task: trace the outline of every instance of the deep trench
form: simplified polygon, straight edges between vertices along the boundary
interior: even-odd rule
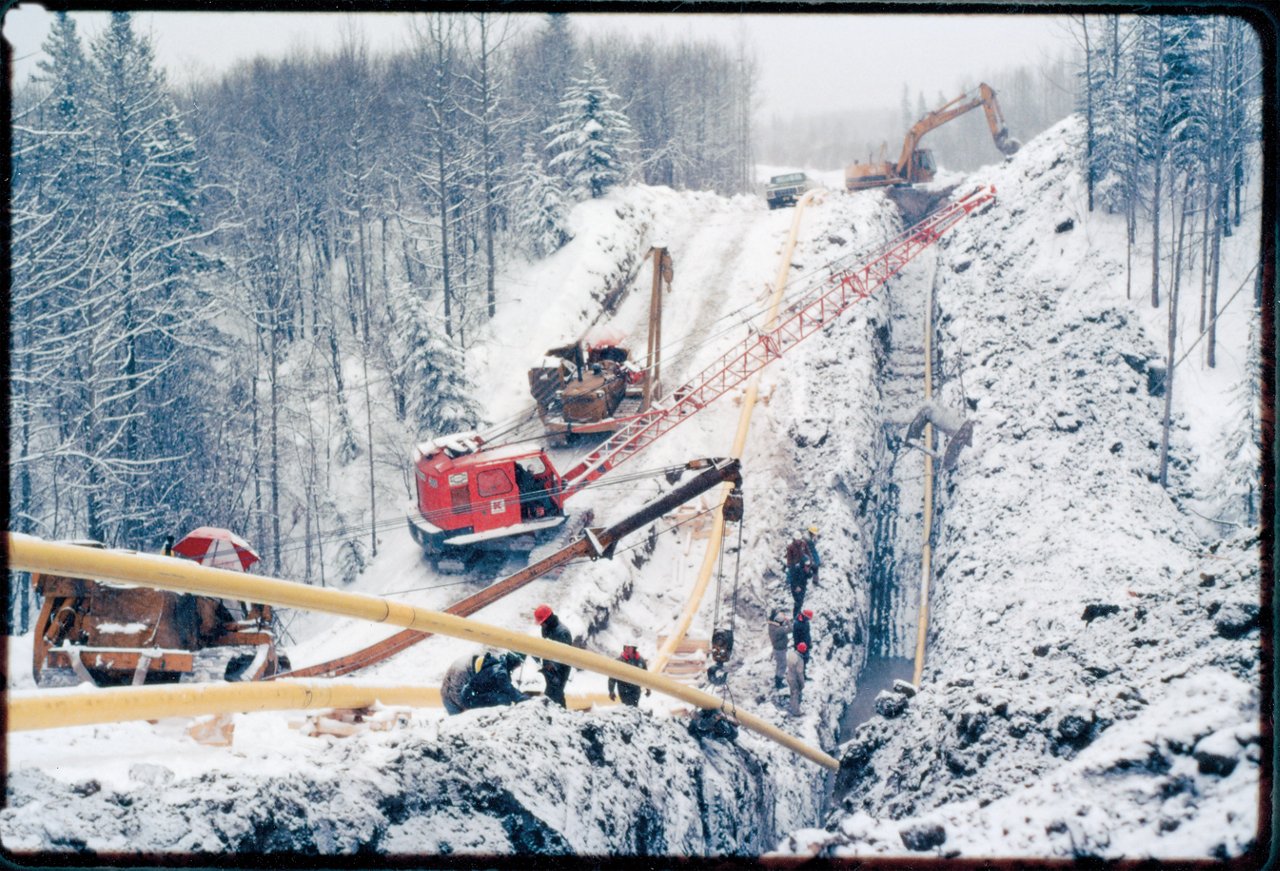
[[[895,680],[911,681],[913,677],[922,564],[924,454],[905,444],[905,431],[924,401],[924,309],[928,295],[926,280],[894,281],[887,294],[888,321],[878,332],[876,371],[880,392],[880,435],[875,450],[875,466],[867,489],[863,536],[871,542],[868,558],[869,607],[867,656],[856,681],[856,695],[841,717],[838,739],[842,743],[852,738],[857,727],[875,714],[875,697],[892,686]],[[938,343],[933,343],[936,369]]]

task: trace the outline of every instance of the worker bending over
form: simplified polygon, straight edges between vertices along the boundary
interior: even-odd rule
[[[786,576],[788,587],[793,597],[793,616],[800,613],[803,607],[808,585],[811,579],[817,587],[816,577],[820,566],[820,560],[816,548],[817,526],[810,526],[805,533],[793,540],[788,546],[785,553]]]
[[[524,658],[523,654],[512,652],[500,657],[489,650],[478,654],[465,656],[457,660],[449,667],[441,686],[442,701],[447,712],[452,715],[476,708],[506,705],[525,700],[526,696],[513,686],[510,676],[511,670],[518,667]]]

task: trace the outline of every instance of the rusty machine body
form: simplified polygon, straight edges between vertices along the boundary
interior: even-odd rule
[[[32,576],[33,586],[44,600],[36,623],[33,647],[33,677],[39,686],[59,686],[87,682],[102,686],[137,685],[211,679],[256,680],[287,669],[288,663],[276,653],[271,607],[97,581],[37,573]]]
[[[934,177],[936,166],[931,150],[919,147],[920,140],[930,131],[980,106],[984,109],[990,131],[997,148],[1006,156],[1016,153],[1021,144],[1009,135],[995,92],[988,84],[980,83],[976,94],[969,92],[928,113],[913,125],[907,133],[898,159],[894,163],[884,160],[850,164],[846,169],[846,188],[851,191],[880,187],[906,185],[931,181]]]
[[[583,340],[547,350],[543,364],[528,371],[530,391],[537,405],[539,417],[548,432],[555,435],[606,433],[616,432],[631,417],[647,410],[660,393],[661,295],[664,285],[669,293],[673,274],[672,258],[666,248],[656,247],[650,251],[653,258],[653,282],[650,300],[649,325],[646,357],[638,362],[618,338],[611,337]]]

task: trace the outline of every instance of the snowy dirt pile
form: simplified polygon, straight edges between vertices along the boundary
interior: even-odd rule
[[[837,805],[823,830],[802,830],[784,840],[783,851],[842,856],[919,851],[952,856],[1232,857],[1250,849],[1259,820],[1259,570],[1257,533],[1207,538],[1179,502],[1186,494],[1186,468],[1196,460],[1191,445],[1175,431],[1170,489],[1156,484],[1161,398],[1149,371],[1161,354],[1124,295],[1124,228],[1084,212],[1078,162],[1080,127],[1074,119],[1041,136],[1005,165],[973,177],[1000,191],[996,206],[962,224],[943,242],[933,283],[945,380],[941,404],[963,411],[976,424],[972,446],[941,480],[930,637],[922,687],[862,725],[843,753]]]
[[[292,773],[277,772],[278,758],[261,760],[266,771],[247,770],[236,776],[178,777],[162,763],[134,764],[125,783],[65,782],[31,768],[10,775],[5,847],[16,851],[53,849],[103,857],[161,853],[345,855],[550,854],[758,854],[774,836],[767,815],[749,812],[773,804],[766,779],[751,757],[729,742],[694,740],[677,720],[655,718],[628,707],[589,716],[568,712],[540,698],[509,709],[474,711],[440,721],[428,721],[353,741],[334,741]],[[547,760],[556,760],[556,772],[546,769]]]

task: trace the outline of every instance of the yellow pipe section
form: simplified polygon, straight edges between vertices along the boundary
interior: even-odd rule
[[[913,675],[913,685],[920,686],[922,678],[929,613],[929,593],[931,574],[931,543],[933,488],[933,456],[924,452],[924,489],[923,512],[924,523],[919,617]],[[926,299],[924,318],[924,340],[925,362],[924,392],[926,404],[931,401],[932,391],[932,281]],[[933,423],[926,423],[922,435],[922,444],[929,450],[933,449]]]
[[[283,679],[271,682],[192,684],[109,688],[66,693],[43,691],[11,693],[7,699],[8,727],[12,732],[170,717],[275,710],[300,710],[318,708],[364,708],[378,704],[423,707],[441,705],[440,692],[435,688],[404,686],[365,686],[318,681],[291,681]]]
[[[5,536],[10,570],[40,572],[146,586],[160,589],[323,612],[431,632],[561,662],[655,690],[703,709],[719,710],[746,727],[829,769],[839,768],[835,758],[809,746],[761,718],[720,699],[659,674],[648,672],[599,654],[503,628],[368,595],[307,586],[283,580],[206,567],[187,561],[156,555],[107,550],[46,541],[12,531]]]
[[[12,692],[7,697],[8,730],[26,731],[172,717],[249,712],[329,708],[352,709],[367,708],[379,704],[389,706],[440,707],[442,702],[439,688],[415,686],[375,686],[327,681],[298,681],[285,679],[267,682],[191,684],[109,688],[55,694],[46,690]],[[577,710],[614,703],[604,693],[567,696],[568,708]]]
[[[700,606],[719,555],[724,532],[724,523],[721,509],[732,488],[731,482],[721,486],[719,497],[712,512],[713,524],[702,564],[686,605],[673,631],[654,657],[649,669],[655,672],[663,671],[675,649],[685,636]],[[804,208],[825,190],[814,189],[805,193],[798,202],[790,231],[775,281],[775,288],[764,330],[772,329],[776,324],[778,310],[785,291],[793,252],[798,236]],[[759,372],[749,382],[745,390],[742,409],[730,456],[737,459],[741,458],[758,394]]]

